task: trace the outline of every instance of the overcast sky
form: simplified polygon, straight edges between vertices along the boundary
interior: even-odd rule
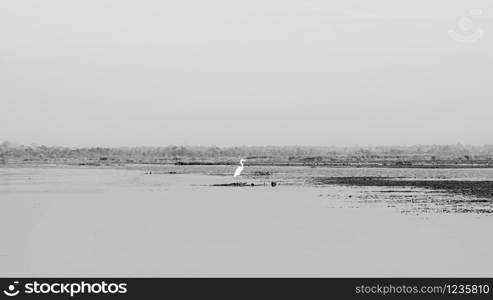
[[[0,1],[0,139],[21,143],[74,146],[152,146],[173,144],[214,145],[345,145],[470,143],[475,144],[493,143],[493,1],[429,0],[319,0],[251,0],[247,1],[217,0],[148,1],[60,0],[28,1]],[[449,29],[467,37],[481,30],[482,35],[474,43],[462,43],[448,36]],[[463,16],[473,21],[471,29],[461,30],[457,23]],[[470,9],[481,9],[482,15],[470,15]]]

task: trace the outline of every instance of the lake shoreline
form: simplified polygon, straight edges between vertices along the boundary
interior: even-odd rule
[[[296,167],[319,168],[366,168],[399,169],[493,169],[493,164],[421,164],[399,165],[391,165],[367,163],[343,164],[321,164],[313,165],[294,163],[270,163],[248,162],[244,165],[256,167]],[[186,163],[182,162],[176,163],[91,163],[53,162],[41,163],[43,162],[14,162],[0,164],[0,167],[49,167],[54,166],[77,167],[115,167],[119,168],[123,167],[142,166],[233,166],[237,164],[228,162],[190,162]]]

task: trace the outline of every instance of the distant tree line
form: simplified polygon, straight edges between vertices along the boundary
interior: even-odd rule
[[[185,158],[192,159],[249,158],[255,159],[270,158],[325,157],[339,157],[343,156],[350,157],[427,156],[441,158],[453,158],[460,157],[464,159],[470,159],[478,157],[493,158],[493,145],[486,145],[478,146],[457,144],[453,145],[428,145],[394,146],[350,147],[312,146],[249,146],[227,147],[203,146],[176,146],[154,147],[123,147],[107,148],[103,147],[81,148],[63,147],[39,145],[18,145],[6,141],[0,144],[0,161],[6,162],[15,161],[52,161],[56,160],[75,161],[98,160],[108,161],[115,160],[123,162],[152,162],[180,160]]]

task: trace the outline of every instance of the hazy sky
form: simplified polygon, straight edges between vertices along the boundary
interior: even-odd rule
[[[6,0],[0,2],[0,138],[20,143],[75,146],[117,146],[185,144],[220,145],[343,145],[472,143],[476,144],[493,143],[493,1],[433,0],[338,0],[334,1],[278,0],[233,1],[229,0],[125,1],[121,0],[39,1]],[[448,36],[449,29],[467,37],[482,30],[482,35],[475,43],[462,43]],[[473,20],[472,27],[458,27],[461,16]],[[481,9],[482,15],[470,15],[470,9]]]

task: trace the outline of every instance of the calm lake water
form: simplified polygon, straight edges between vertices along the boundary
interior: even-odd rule
[[[314,176],[381,176],[423,179],[493,180],[493,169],[394,169],[275,167],[246,167],[241,182],[255,183],[256,187],[219,187],[211,185],[237,182],[231,176],[235,166],[147,166],[136,165],[117,168],[96,168],[57,166],[31,167],[0,167],[0,276],[339,276],[493,276],[493,242],[490,237],[493,226],[493,215],[479,212],[492,207],[491,202],[432,190],[409,188],[331,186],[312,186],[309,179]],[[256,176],[257,171],[272,171],[272,176]],[[277,181],[280,185],[272,189],[270,181]],[[461,207],[472,208],[467,212],[459,212]]]

